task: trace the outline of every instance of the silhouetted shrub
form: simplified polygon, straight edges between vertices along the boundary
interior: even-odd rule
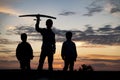
[[[79,71],[94,71],[91,65],[82,64],[80,68],[79,67]]]

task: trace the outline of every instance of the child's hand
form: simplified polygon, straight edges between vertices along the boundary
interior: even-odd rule
[[[36,18],[39,22],[40,21],[40,17],[38,16],[36,16]]]
[[[63,60],[65,60],[65,57],[62,57]]]
[[[33,55],[30,59],[32,60],[34,56]]]
[[[76,61],[76,60],[77,59],[73,60]]]

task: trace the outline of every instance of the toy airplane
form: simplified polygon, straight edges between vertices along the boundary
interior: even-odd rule
[[[18,17],[43,17],[47,18],[56,19],[56,17],[46,15],[38,14],[29,14],[27,15],[21,15]]]

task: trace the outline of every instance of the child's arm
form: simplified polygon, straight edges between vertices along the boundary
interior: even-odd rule
[[[65,59],[65,55],[64,57],[65,52],[65,50],[64,52],[65,46],[63,42],[61,53],[61,56],[64,61]]]
[[[37,16],[36,18],[37,18],[35,26],[35,28],[37,32],[41,32],[42,30],[42,28],[39,28],[40,21],[40,17]]]
[[[77,52],[75,43],[74,42],[74,46],[75,58],[75,62],[77,57]]]

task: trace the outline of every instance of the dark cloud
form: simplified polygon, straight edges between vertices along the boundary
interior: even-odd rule
[[[12,41],[8,39],[6,39],[0,36],[0,53],[7,53],[8,54],[13,52],[15,51],[11,48],[9,49],[8,50],[7,45],[15,44],[15,41]]]
[[[106,8],[110,9],[110,13],[115,13],[120,12],[120,0],[95,0],[91,3],[89,4],[91,5],[89,5],[85,8],[89,11],[85,14],[82,15],[87,16],[92,16],[96,13],[99,13],[103,11],[104,9],[105,11],[105,7]],[[109,4],[110,6],[111,7],[106,7],[106,4]]]
[[[0,17],[5,16],[11,15],[8,13],[0,12]]]
[[[93,16],[93,14],[97,12],[100,12],[104,9],[100,6],[97,6],[93,7],[87,7],[85,8],[89,11],[88,12],[87,14],[84,14],[84,16]]]
[[[77,59],[78,61],[86,63],[92,66],[94,70],[104,70],[102,71],[107,70],[105,71],[110,70],[108,71],[112,70],[115,71],[113,70],[117,71],[120,70],[119,66],[120,68],[120,63],[119,65],[120,61],[120,56],[116,56],[106,55],[102,55],[92,54],[90,55],[85,56],[81,57],[78,57]],[[104,60],[103,58],[104,56]]]
[[[111,25],[106,25],[102,28],[99,28],[98,31],[111,31],[112,30]]]
[[[108,66],[104,63],[95,63],[90,65],[98,67],[103,67]]]
[[[28,26],[22,26],[20,27],[16,27],[14,30],[15,33],[20,35],[20,34],[25,32],[26,33],[30,34],[35,33],[35,31],[34,27]]]
[[[90,61],[101,62],[105,62],[116,63],[120,63],[120,59],[116,60],[106,59],[89,59]]]
[[[91,64],[94,70],[105,71],[119,71],[120,70],[119,66],[120,68],[120,65],[118,64],[113,64],[115,65],[111,64],[113,65],[109,64],[110,65],[103,63],[93,63],[95,64]],[[102,67],[102,68],[101,69],[101,67]]]
[[[1,48],[0,51],[0,53],[9,53],[14,52],[12,50],[4,48]]]
[[[64,11],[59,14],[60,15],[64,16],[75,15],[76,13],[77,12],[70,11]]]
[[[118,71],[120,70],[119,66],[120,68],[120,63],[119,65],[120,61],[120,60],[114,60],[100,59],[90,59],[90,61],[96,62],[90,65],[94,66],[92,67],[95,68],[97,71],[97,69],[102,70],[108,70],[111,71],[109,70]],[[102,67],[102,68],[101,69],[101,67]]]
[[[65,35],[66,32],[68,31],[72,31],[73,35],[72,39],[75,41],[85,41],[89,43],[96,44],[101,44],[105,45],[103,44],[112,45],[120,45],[120,31],[119,26],[115,28],[111,28],[111,25],[105,25],[105,26],[100,28],[97,30],[95,30],[91,27],[86,27],[88,28],[84,31],[76,30],[62,30],[54,28],[53,29],[53,30],[56,35],[56,41],[61,42],[61,41],[65,41],[66,40]],[[19,26],[21,27],[17,27],[13,30],[9,30],[6,32],[11,32],[11,33],[19,35],[24,32],[25,33],[27,33],[30,38],[28,39],[36,41],[38,40],[42,40],[42,38],[41,34],[37,32],[34,28],[35,27],[25,26]],[[2,38],[1,43],[5,43],[9,41],[7,39],[3,39]]]
[[[9,60],[5,59],[7,60],[0,60],[0,64],[5,64],[3,63],[8,64],[15,64],[19,62],[16,60]],[[7,67],[7,66],[6,65],[6,67]]]
[[[118,26],[113,29],[119,31],[120,31],[120,26]]]
[[[113,13],[120,12],[120,0],[109,0],[110,4],[114,7],[112,7],[110,12]]]
[[[103,6],[99,3],[103,1],[102,0],[96,0],[94,1],[89,5],[85,8],[89,11],[85,14],[82,15],[86,16],[93,16],[94,13],[98,13],[103,11]]]
[[[21,33],[26,33],[30,36],[38,36],[38,33],[36,32],[34,27],[28,26],[15,26],[14,29],[7,30],[7,33],[5,34],[10,35],[12,34],[21,35]]]
[[[120,35],[88,35],[86,36],[82,36],[79,40],[88,42],[89,43],[96,44],[109,45],[120,45]]]
[[[120,56],[104,55],[96,54],[95,54],[91,54],[83,57],[79,57],[77,58],[83,61],[88,61],[101,62],[99,63],[105,62],[118,63],[120,63]],[[104,60],[103,58],[104,56]]]
[[[111,10],[111,14],[112,13],[120,12],[120,9],[118,8],[112,8]]]
[[[8,39],[4,38],[0,36],[0,42],[1,46],[3,44],[14,44],[14,42]]]
[[[38,41],[38,40],[42,40],[41,34],[36,31],[34,27],[28,26],[15,26],[15,28],[11,30],[7,30],[7,33],[5,34],[10,35],[14,34],[17,35],[21,35],[21,33],[25,33],[29,36],[29,40]]]
[[[90,30],[88,26],[88,30],[87,28],[84,32],[84,35],[81,35],[80,39],[79,37],[79,40],[86,41],[93,44],[101,44],[105,45],[103,44],[110,45],[120,45],[120,31],[119,26],[115,28],[112,28],[111,25],[105,25],[105,26],[98,29],[99,30],[94,30],[93,28],[92,33],[93,31],[92,35],[90,31],[91,31],[91,28]]]

